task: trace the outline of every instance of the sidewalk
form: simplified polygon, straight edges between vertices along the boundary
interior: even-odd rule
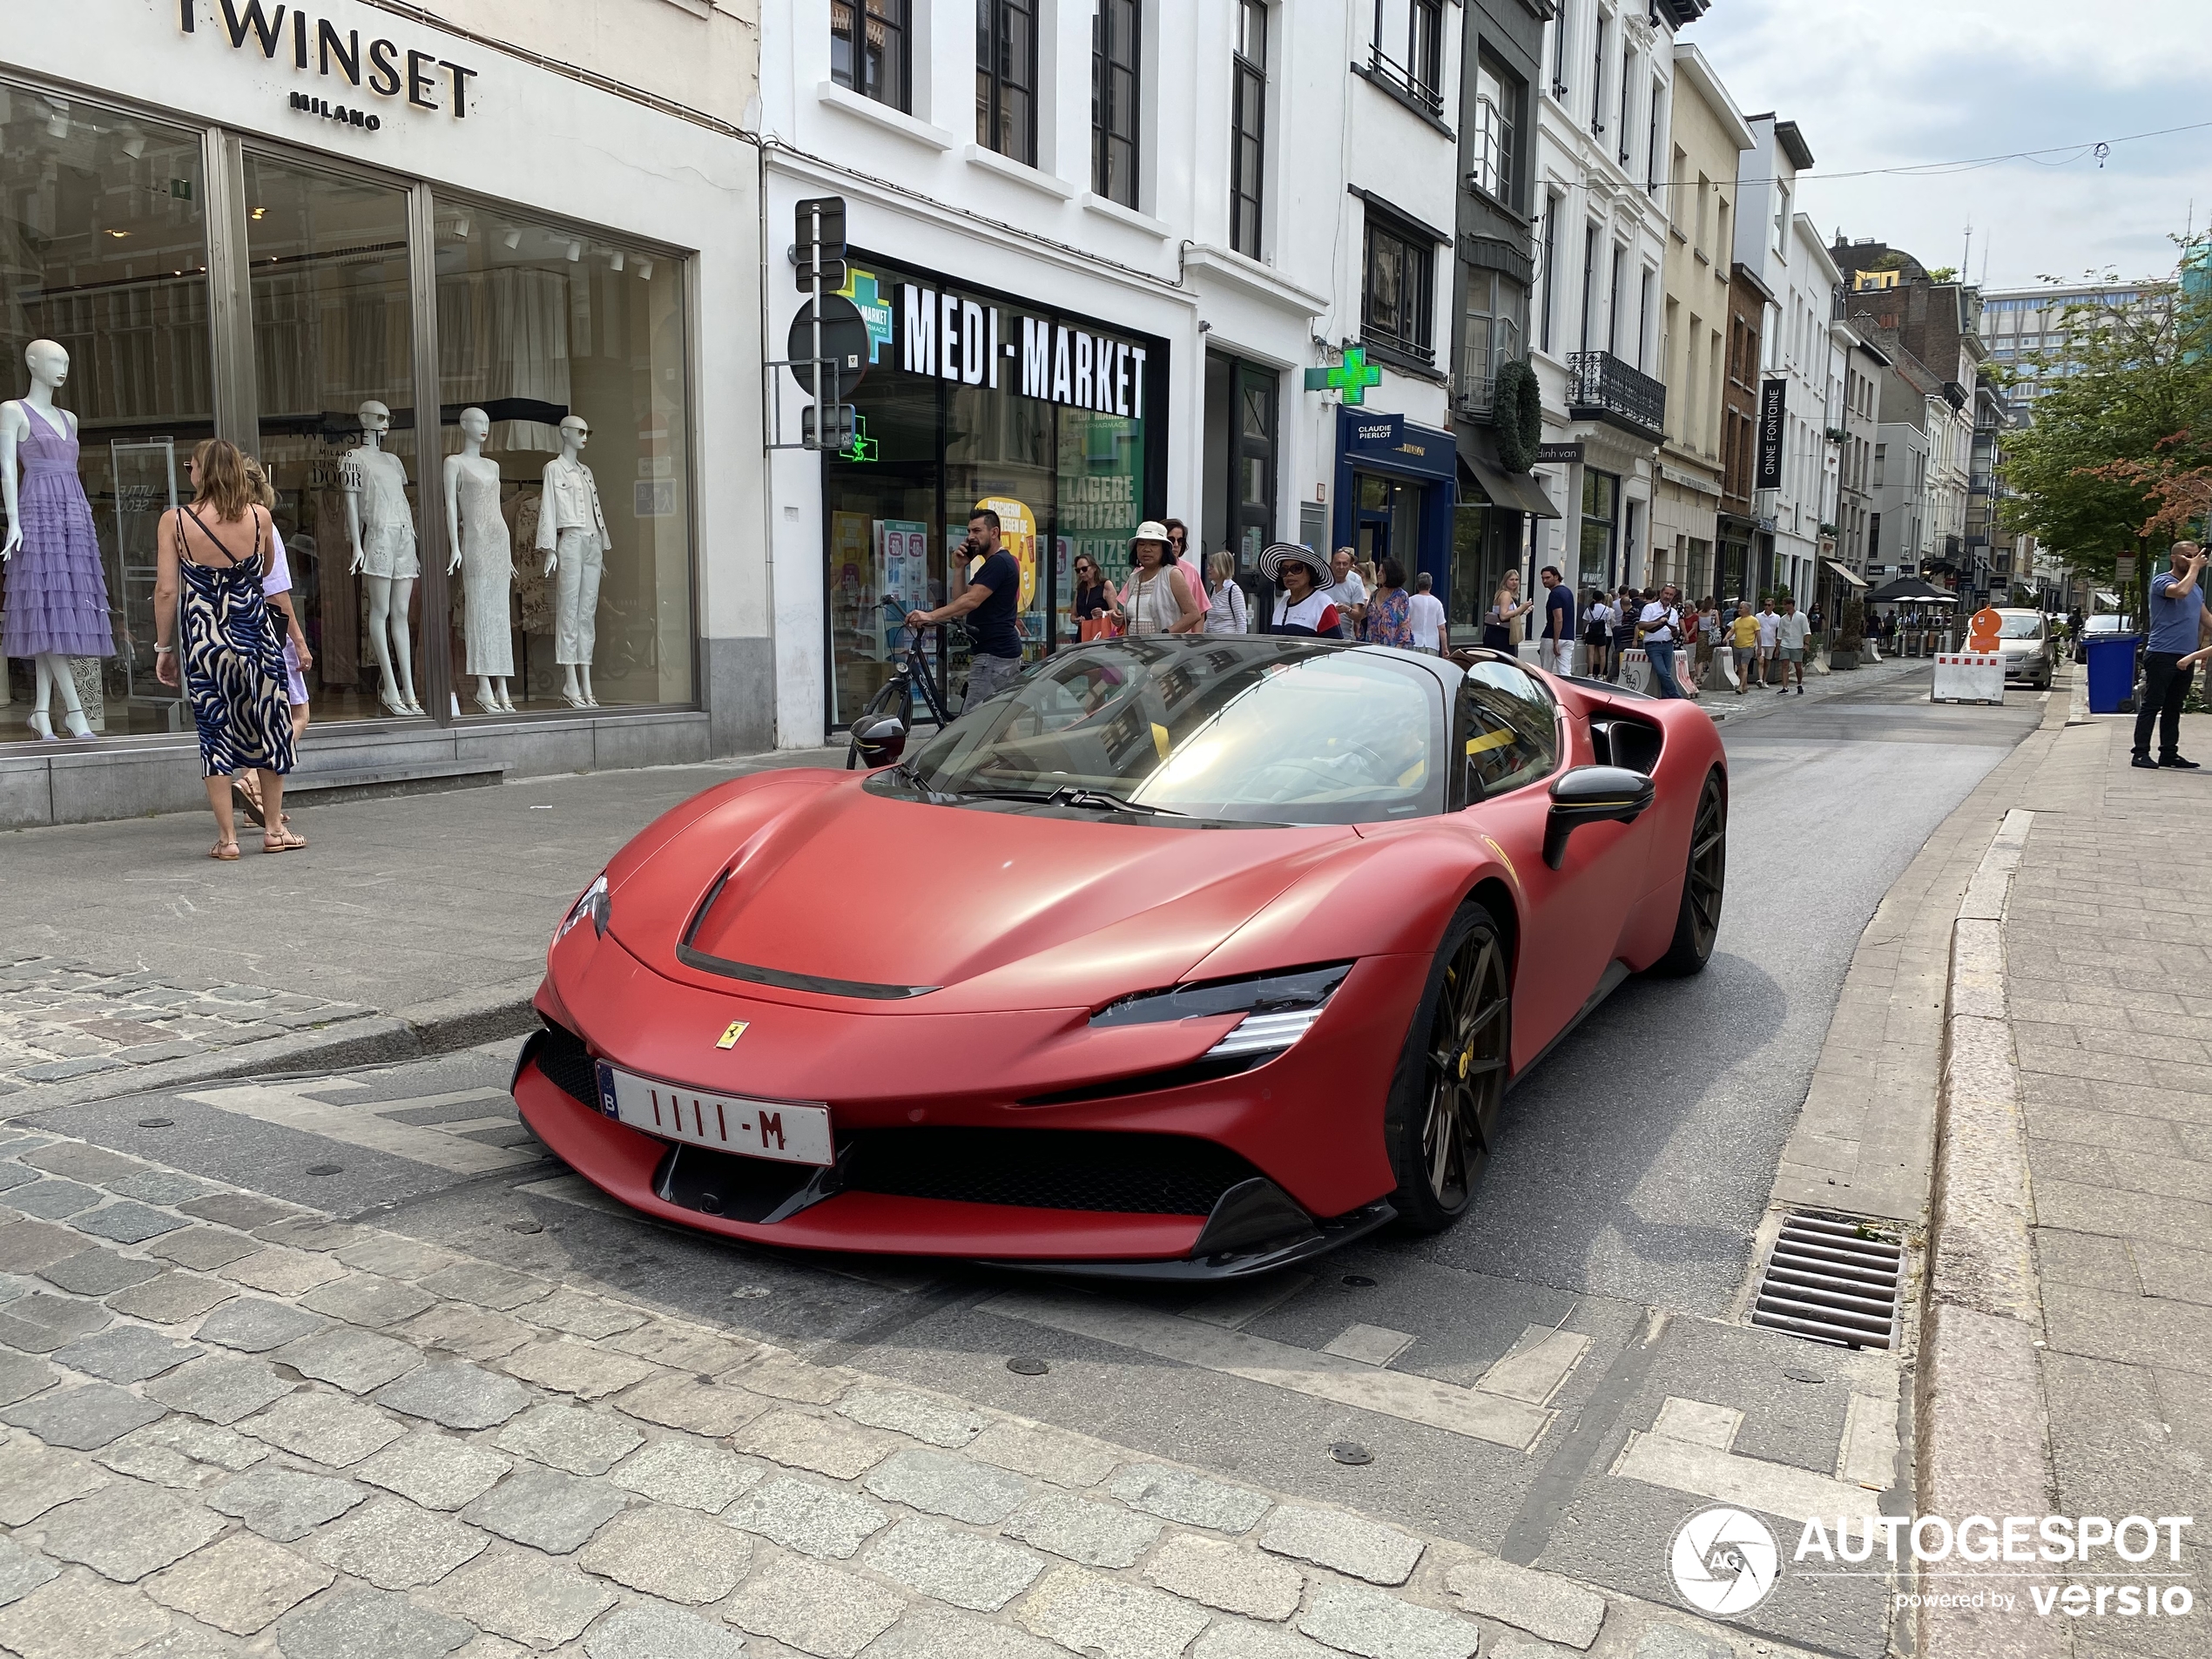
[[[2024,746],[1995,807],[2007,815],[1957,913],[1949,979],[1943,1134],[1922,1383],[1922,1513],[2204,1516],[2212,1457],[2212,1050],[2198,1014],[2212,959],[2212,873],[2204,838],[2212,823],[2212,774],[2131,770],[2128,717],[2047,726]],[[2198,1609],[2191,1617],[1923,1618],[1925,1654],[2212,1655],[2203,1517],[2173,1563],[2165,1554],[2125,1571],[2156,1586],[2188,1584]],[[2182,748],[2212,760],[2212,718],[2184,721]]]
[[[591,1286],[536,1225],[509,1232],[509,1265],[342,1221],[68,1139],[0,1129],[0,1648],[27,1659],[266,1654],[297,1659],[505,1659],[535,1649],[616,1659],[1560,1659],[1570,1649],[1619,1659],[1725,1659],[1793,1650],[1334,1508],[1292,1501],[1000,1412],[822,1365]]]
[[[212,819],[204,813],[0,833],[8,874],[0,896],[0,1095],[34,1085],[48,1099],[92,1099],[184,1081],[308,1063],[361,1063],[452,1048],[525,1030],[544,948],[562,910],[619,846],[658,813],[723,779],[772,766],[843,764],[842,751],[818,750],[745,758],[724,764],[535,778],[494,787],[299,808],[293,826],[310,840],[307,850],[269,858],[242,823],[243,858],[233,865],[207,860]]]

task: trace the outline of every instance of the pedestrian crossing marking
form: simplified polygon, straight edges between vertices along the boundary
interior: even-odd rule
[[[1860,1527],[1872,1525],[1879,1514],[1878,1494],[1856,1480],[1838,1479],[1793,1466],[1736,1453],[1732,1444],[1743,1420],[1741,1411],[1705,1402],[1668,1396],[1651,1431],[1631,1431],[1610,1472],[1613,1475],[1802,1522],[1817,1518],[1833,1525],[1838,1517]],[[1853,1453],[1847,1428],[1844,1460],[1868,1467],[1871,1457],[1865,1448]],[[1878,1426],[1881,1402],[1869,1397],[1868,1428]],[[1887,1408],[1893,1451],[1896,1416],[1893,1400]]]
[[[1238,1329],[1310,1287],[1313,1281],[1309,1276],[1291,1272],[1278,1272],[1254,1280],[1238,1281],[1211,1293],[1181,1311],[1181,1317],[1227,1329]]]
[[[178,1098],[361,1149],[387,1154],[458,1175],[481,1175],[537,1163],[541,1155],[533,1148],[503,1148],[459,1136],[439,1128],[421,1127],[395,1122],[376,1110],[332,1104],[287,1085],[244,1084],[180,1094]],[[418,1100],[406,1103],[377,1103],[388,1108],[425,1104]],[[487,1091],[470,1091],[464,1098],[484,1098]],[[494,1089],[488,1093],[496,1097],[505,1091]]]
[[[1379,1367],[1386,1367],[1410,1348],[1416,1339],[1412,1334],[1365,1324],[1354,1324],[1321,1348],[1324,1352]]]
[[[1592,1346],[1589,1337],[1547,1326],[1527,1326],[1514,1348],[1489,1369],[1475,1386],[1482,1391],[1522,1400],[1535,1406],[1548,1405]]]
[[[1509,1397],[1268,1339],[1099,1298],[1013,1290],[978,1305],[983,1312],[1440,1430],[1525,1453],[1532,1449],[1557,1415],[1554,1411]]]

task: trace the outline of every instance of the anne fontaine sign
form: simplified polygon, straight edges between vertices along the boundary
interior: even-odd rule
[[[178,0],[180,31],[197,35],[205,17],[210,31],[238,51],[256,51],[271,62],[287,59],[296,72],[318,76],[329,88],[328,92],[293,91],[288,98],[291,109],[368,132],[381,130],[383,119],[374,105],[357,97],[348,100],[346,90],[426,111],[448,111],[455,120],[469,115],[469,84],[479,72],[449,59],[382,37],[364,38],[358,29],[342,28],[296,5],[264,0]]]

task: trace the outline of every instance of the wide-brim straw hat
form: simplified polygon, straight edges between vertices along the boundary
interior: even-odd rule
[[[1271,581],[1280,583],[1283,567],[1287,563],[1301,563],[1313,573],[1315,586],[1324,588],[1332,585],[1333,577],[1328,561],[1311,549],[1301,544],[1278,543],[1265,547],[1258,556],[1258,564],[1262,573]]]
[[[1148,520],[1142,522],[1130,539],[1131,549],[1140,542],[1153,541],[1161,543],[1163,549],[1171,545],[1170,534],[1165,525],[1158,521]]]

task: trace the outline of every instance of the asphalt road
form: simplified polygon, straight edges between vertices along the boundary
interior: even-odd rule
[[[1440,1238],[1370,1240],[1311,1269],[1211,1300],[1163,1291],[1108,1292],[930,1263],[837,1261],[726,1245],[621,1213],[536,1154],[502,1097],[511,1048],[337,1077],[209,1088],[47,1113],[43,1125],[531,1269],[595,1280],[836,1361],[921,1383],[1273,1487],[1334,1501],[1664,1602],[1666,1543],[1700,1497],[1619,1473],[1672,1399],[1743,1413],[1731,1446],[1745,1468],[1834,1474],[1859,1399],[1896,1402],[1895,1366],[1730,1323],[1777,1163],[1804,1093],[1851,950],[1883,893],[1933,828],[2040,716],[2032,694],[2000,709],[1932,707],[1919,674],[1725,725],[1733,775],[1728,900],[1714,961],[1694,981],[1627,984],[1510,1096],[1506,1135],[1474,1216]],[[1751,1629],[1827,1651],[1873,1656],[1888,1640],[1878,1582],[1791,1580],[1748,1621]],[[1345,1465],[1329,1449],[1351,1440],[1372,1461]],[[1046,1359],[1042,1376],[1008,1371],[1015,1355]]]

